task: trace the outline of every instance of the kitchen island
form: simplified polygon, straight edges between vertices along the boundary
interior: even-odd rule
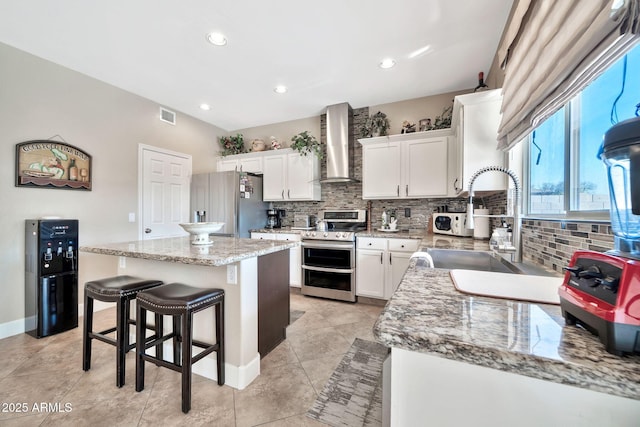
[[[386,409],[393,426],[426,425],[550,425],[610,426],[637,425],[640,418],[640,356],[620,357],[607,353],[597,337],[582,329],[572,326],[565,326],[559,306],[468,295],[455,290],[448,270],[429,268],[424,259],[416,258],[411,261],[405,276],[374,326],[375,339],[391,349],[391,357],[385,367],[385,378],[390,380],[390,404]]]
[[[242,390],[260,374],[260,358],[285,338],[286,327],[289,322],[289,249],[298,246],[299,242],[260,240],[225,237],[212,237],[213,245],[192,245],[189,237],[168,238],[84,246],[79,249],[86,256],[121,256],[116,273],[162,280],[166,283],[179,282],[198,287],[220,288],[225,290],[225,360],[226,384]],[[194,321],[194,338],[207,342],[212,342],[214,323],[212,310],[207,310],[196,314]],[[216,380],[215,357],[212,353],[193,366],[193,372]],[[167,348],[164,355],[172,355]]]

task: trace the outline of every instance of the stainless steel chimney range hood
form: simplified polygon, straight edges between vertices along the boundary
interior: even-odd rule
[[[359,182],[354,177],[354,152],[353,127],[353,114],[352,109],[348,103],[342,103],[333,105],[327,107],[326,114],[326,179],[322,179],[320,183],[338,183]]]

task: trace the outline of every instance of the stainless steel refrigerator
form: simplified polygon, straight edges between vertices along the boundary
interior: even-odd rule
[[[190,205],[191,209],[192,219],[195,223],[200,213],[200,219],[209,222],[225,222],[224,227],[215,235],[224,235],[249,238],[251,229],[265,228],[267,203],[263,202],[263,181],[262,176],[244,172],[229,171],[203,174],[196,174],[192,176]]]

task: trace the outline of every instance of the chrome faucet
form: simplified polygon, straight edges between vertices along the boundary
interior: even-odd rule
[[[515,189],[515,196],[513,202],[513,214],[509,216],[510,207],[509,205],[510,201],[507,196],[507,207],[505,215],[488,215],[491,217],[496,217],[513,218],[513,245],[515,248],[515,253],[514,262],[522,262],[522,257],[521,238],[520,234],[521,228],[521,219],[519,215],[519,205],[521,190],[519,179],[512,170],[499,166],[489,166],[480,169],[473,174],[470,180],[469,187],[469,202],[467,212],[467,229],[474,229],[473,186],[474,181],[481,175],[487,172],[494,171],[505,173],[512,179]]]

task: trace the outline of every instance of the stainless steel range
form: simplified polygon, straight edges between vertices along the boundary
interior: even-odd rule
[[[302,262],[303,276],[301,288],[301,294],[353,302],[356,302],[355,287],[356,282],[355,275],[356,271],[355,254],[355,232],[366,229],[366,210],[350,210],[328,209],[320,212],[317,217],[316,230],[302,232]]]

